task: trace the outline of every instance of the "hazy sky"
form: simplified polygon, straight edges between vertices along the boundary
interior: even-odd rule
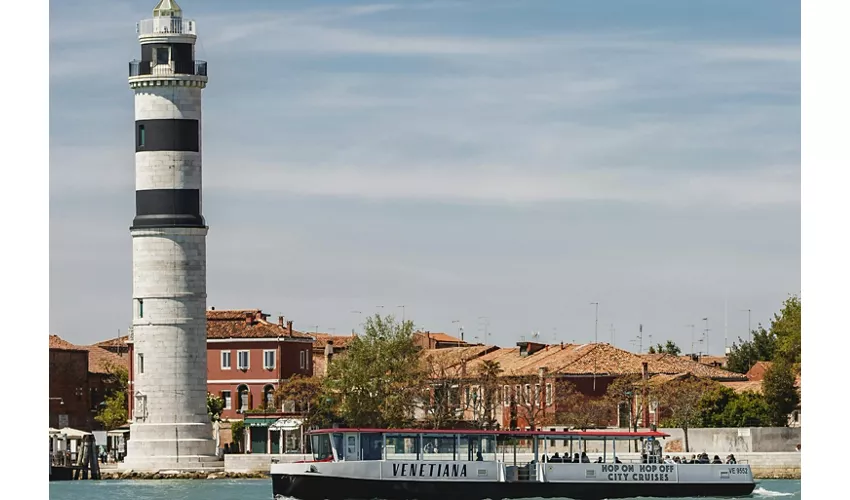
[[[727,299],[729,341],[746,334],[748,308],[754,325],[768,321],[787,295],[800,290],[800,2],[769,0],[447,1],[390,3],[181,0],[184,15],[198,22],[197,58],[209,62],[210,83],[203,96],[204,212],[208,225],[208,307],[256,308],[292,319],[297,330],[349,333],[361,320],[353,310],[402,314],[427,329],[483,338],[482,317],[489,317],[490,342],[508,346],[538,330],[543,341],[588,341],[594,339],[594,302],[599,301],[599,337],[626,348],[644,324],[644,344],[671,339],[690,352],[692,323],[700,334],[708,317],[710,352],[721,353],[724,342],[724,303]],[[50,273],[50,330],[75,343],[91,343],[125,332],[131,320],[131,223],[134,213],[133,94],[127,83],[127,62],[140,56],[134,23],[150,16],[156,0],[61,0],[50,8]]]

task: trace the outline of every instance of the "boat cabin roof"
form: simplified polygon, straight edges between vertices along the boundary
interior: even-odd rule
[[[484,430],[480,429],[458,430],[426,429],[413,429],[409,428],[391,429],[351,428],[312,429],[306,433],[312,435],[340,433],[362,433],[391,435],[404,434],[416,435],[420,434],[427,435],[480,435],[506,437],[553,437],[595,439],[612,439],[665,438],[671,435],[662,432],[654,431],[640,431],[636,432],[624,431],[593,430],[589,431],[547,431],[543,430],[525,431]]]

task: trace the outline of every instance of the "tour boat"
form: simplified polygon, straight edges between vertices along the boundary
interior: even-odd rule
[[[309,431],[313,460],[295,463],[272,463],[271,470],[274,499],[293,498],[304,500],[417,500],[555,498],[586,500],[640,497],[735,497],[752,495],[755,485],[750,466],[746,464],[689,464],[663,463],[660,440],[670,436],[661,432],[577,431],[522,431],[335,428]],[[556,454],[580,459],[575,462],[565,462],[556,458]],[[531,451],[518,453],[518,446]]]

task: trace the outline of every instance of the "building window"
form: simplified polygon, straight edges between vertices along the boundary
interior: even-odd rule
[[[146,138],[145,131],[145,127],[142,123],[138,127],[138,147],[140,148],[144,148],[145,146]],[[140,298],[140,302],[141,304],[141,300]]]
[[[510,387],[506,384],[503,388],[503,403],[505,407],[509,406],[510,404]]]
[[[222,351],[221,354],[221,369],[223,369],[227,370],[231,369],[231,352],[229,351]]]
[[[144,371],[144,357],[142,353],[138,353],[137,357],[138,373],[143,375]]]
[[[274,387],[271,385],[266,385],[264,388],[264,397],[263,401],[266,409],[275,409],[274,400]]]
[[[227,390],[228,391],[222,391],[221,396],[222,394],[222,398],[224,405],[224,410],[228,410],[232,409],[232,400],[231,391]]]
[[[553,393],[553,387],[551,383],[547,383],[546,386],[546,405],[550,407],[553,403],[554,394]]]
[[[248,387],[245,385],[240,385],[237,390],[238,391],[239,405],[239,411],[244,412],[250,409],[250,393]]]
[[[245,350],[237,351],[237,368],[241,370],[247,370],[249,367],[249,351]]]
[[[275,368],[275,356],[276,352],[273,350],[265,350],[263,354],[264,354],[264,368],[269,370]]]
[[[523,400],[523,404],[527,404],[531,402],[531,391],[530,384],[526,384],[524,387]]]
[[[301,352],[300,350],[300,368],[305,370],[306,366],[307,351],[302,350]]]

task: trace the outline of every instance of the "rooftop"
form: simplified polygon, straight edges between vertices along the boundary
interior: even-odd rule
[[[239,310],[207,310],[207,339],[274,338],[291,338],[312,339],[311,335],[293,330],[291,321],[286,322],[284,316],[279,316],[277,324],[267,321],[269,315],[264,313],[259,309],[243,309]]]
[[[49,344],[49,349],[62,350],[84,351],[88,353],[88,371],[92,373],[103,374],[108,374],[112,372],[113,367],[120,366],[129,369],[129,360],[125,357],[119,356],[96,345],[84,346],[79,346],[71,343],[63,339],[56,335],[50,335]]]

